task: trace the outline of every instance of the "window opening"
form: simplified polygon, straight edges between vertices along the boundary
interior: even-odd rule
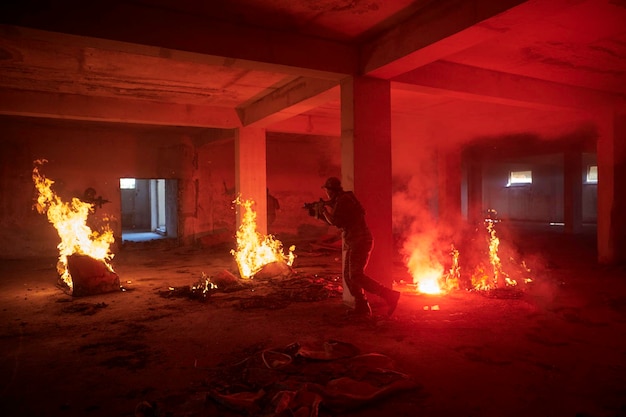
[[[507,187],[511,186],[520,185],[532,184],[532,170],[526,170],[524,171],[510,171],[509,176],[509,180],[507,184]]]
[[[120,178],[120,189],[135,189],[136,185],[136,181],[135,178]]]
[[[590,184],[594,184],[598,182],[598,178],[597,165],[591,165],[587,167],[586,182]]]

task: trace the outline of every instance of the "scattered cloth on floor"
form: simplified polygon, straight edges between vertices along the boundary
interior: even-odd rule
[[[400,391],[416,389],[420,386],[408,375],[395,370],[392,358],[378,353],[361,353],[357,347],[349,343],[333,340],[328,340],[318,345],[295,343],[276,349],[264,349],[234,364],[214,369],[207,383],[210,388],[206,398],[232,411],[248,415],[264,415],[278,417],[300,415],[317,417],[321,409],[331,413],[345,412],[373,402],[382,400]]]

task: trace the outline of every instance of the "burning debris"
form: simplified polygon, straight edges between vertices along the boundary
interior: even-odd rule
[[[272,235],[263,236],[256,230],[256,214],[252,207],[253,201],[238,198],[233,202],[244,209],[241,225],[237,232],[237,250],[231,250],[238,267],[239,277],[225,270],[214,276],[208,277],[203,273],[200,281],[190,286],[171,287],[166,291],[159,292],[162,297],[183,297],[204,301],[216,293],[230,293],[243,290],[250,290],[239,298],[231,297],[227,301],[239,301],[239,309],[248,309],[262,308],[271,309],[283,308],[293,301],[317,301],[333,297],[341,297],[343,290],[336,277],[329,279],[316,276],[299,276],[292,268],[295,257],[295,246],[290,246],[288,255],[283,252],[283,244]]]
[[[205,301],[219,288],[203,271],[201,278],[193,284],[188,286],[168,287],[168,290],[158,293],[163,297],[168,298],[172,297],[177,298],[187,298],[201,301]]]
[[[442,261],[439,260],[432,247],[435,244],[424,239],[419,235],[413,235],[405,242],[406,264],[413,282],[405,284],[415,291],[426,294],[438,294],[445,293],[459,288],[460,283],[459,251],[451,244],[451,250],[449,254],[452,260],[450,268],[446,271]]]
[[[252,208],[253,200],[243,200],[239,197],[233,202],[244,209],[241,224],[236,234],[237,242],[237,250],[231,250],[231,254],[235,257],[241,277],[247,279],[251,278],[267,265],[274,264],[275,268],[278,264],[281,268],[280,274],[283,274],[293,263],[295,259],[295,246],[290,246],[288,254],[284,254],[282,242],[278,240],[272,235],[263,236],[256,230],[256,213]]]
[[[458,249],[453,243],[448,255],[450,267],[446,271],[442,257],[436,254],[435,243],[418,234],[410,237],[405,243],[405,250],[407,254],[407,267],[413,279],[413,283],[407,285],[415,287],[415,291],[427,294],[440,294],[460,289],[480,292],[491,297],[504,298],[517,298],[521,295],[520,283],[526,284],[531,283],[530,270],[525,262],[517,262],[514,256],[509,255],[502,259],[501,252],[500,240],[496,232],[496,224],[500,222],[494,209],[489,209],[484,222],[484,229],[477,228],[471,237],[463,236],[461,245],[462,249]]]
[[[332,298],[341,298],[343,290],[339,277],[325,277],[314,275],[301,276],[296,274],[290,274],[279,279],[275,275],[255,276],[256,280],[243,279],[236,277],[225,270],[215,276],[208,276],[203,272],[201,279],[192,285],[172,287],[158,293],[165,298],[186,298],[204,302],[210,299],[214,294],[230,294],[245,291],[241,296],[232,296],[224,301],[237,302],[238,309],[247,310],[263,308],[273,310],[287,307],[291,302],[314,302]]]
[[[59,275],[59,284],[65,291],[74,296],[92,295],[99,292],[120,291],[119,279],[110,263],[114,255],[110,251],[110,246],[114,241],[113,232],[106,226],[102,232],[92,231],[87,222],[89,214],[93,212],[93,204],[73,198],[70,203],[64,202],[52,189],[53,181],[40,174],[39,169],[47,160],[36,160],[32,175],[32,179],[38,192],[36,208],[40,214],[46,214],[49,222],[53,224],[61,240],[57,247],[59,251],[59,256],[57,264],[57,271]]]
[[[244,310],[260,308],[273,309],[284,308],[292,302],[315,302],[333,298],[342,298],[343,288],[338,277],[325,277],[314,275],[307,275],[305,276],[292,276],[279,281],[274,280],[268,281],[262,290],[258,291],[259,295],[253,296],[249,296],[240,300],[239,304],[239,308]]]
[[[483,263],[478,263],[475,267],[470,279],[471,285],[470,289],[483,292],[493,297],[502,298],[518,298],[521,293],[518,284],[522,283],[527,284],[532,282],[530,275],[531,271],[527,266],[525,262],[517,262],[515,258],[510,254],[503,258],[501,252],[500,240],[497,235],[496,230],[496,224],[500,223],[495,210],[489,209],[484,222],[485,229],[487,233],[485,238],[488,250],[488,267]]]
[[[67,257],[67,267],[72,281],[71,294],[76,297],[119,291],[121,287],[120,280],[117,274],[108,268],[104,262],[85,255],[75,253]]]

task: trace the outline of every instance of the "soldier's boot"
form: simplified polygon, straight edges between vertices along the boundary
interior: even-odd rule
[[[388,289],[384,292],[383,297],[386,302],[388,307],[388,311],[387,312],[388,316],[391,316],[395,310],[397,306],[400,296],[401,293],[398,291],[390,289]]]
[[[363,281],[364,289],[371,293],[375,294],[383,299],[386,303],[388,308],[387,313],[388,316],[391,316],[395,310],[397,306],[399,299],[401,293],[383,285],[377,281],[371,279],[366,276]]]
[[[355,307],[353,313],[354,315],[362,317],[370,317],[372,313],[372,311],[370,305],[368,301],[365,297],[357,297],[359,298],[355,298]]]

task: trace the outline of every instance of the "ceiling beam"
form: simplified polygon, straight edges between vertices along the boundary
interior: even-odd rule
[[[267,129],[268,131],[275,132],[297,134],[304,134],[318,136],[333,136],[340,137],[341,133],[341,125],[338,117],[326,117],[314,115],[298,114],[292,117],[276,123]]]
[[[165,47],[133,43],[123,41],[76,35],[65,33],[0,24],[0,38],[16,41],[25,40],[49,44],[51,49],[57,44],[59,49],[65,49],[69,47],[86,50],[97,49],[171,60],[175,61],[260,71],[277,72],[297,76],[305,76],[329,80],[339,80],[345,77],[345,74],[306,68],[295,68],[290,66],[267,62],[261,62],[227,56],[221,56],[189,51],[164,48]]]
[[[325,78],[334,78],[356,73],[358,52],[355,46],[324,39],[292,33],[286,34],[280,31],[249,27],[176,11],[144,6],[137,2],[110,2],[104,7],[98,3],[81,3],[80,7],[62,2],[51,2],[46,9],[38,10],[34,8],[16,13],[5,12],[1,22],[17,27],[25,27],[51,32],[117,41],[154,47],[168,51],[176,51],[180,54],[191,53],[219,57],[226,66],[241,64],[260,70],[267,69],[267,65],[271,65],[274,71]]]
[[[129,123],[170,126],[182,126],[216,128],[236,128],[242,126],[234,109],[200,105],[186,105],[138,100],[56,93],[36,92],[1,88],[0,93],[0,115],[26,116],[59,119],[84,120],[123,123]]]
[[[335,99],[339,98],[338,84],[333,81],[315,79],[302,77],[296,79],[260,98],[255,99],[238,107],[237,111],[243,126],[266,127],[272,124],[286,119],[298,114],[303,113]]]
[[[560,0],[504,0],[500,1],[480,0],[441,0],[432,2],[409,18],[384,34],[361,46],[360,55],[360,74],[381,78],[388,79],[424,65],[443,59],[455,53],[480,44],[484,41],[515,30],[517,26],[530,22],[537,22],[579,5],[582,1]]]
[[[565,108],[597,111],[611,105],[615,98],[607,94],[588,89],[560,84],[521,76],[482,69],[449,62],[439,61],[406,73],[392,79],[395,85],[402,83],[406,84],[406,88],[427,93],[446,91],[454,97],[541,109],[552,110]]]
[[[480,23],[524,2],[526,0],[503,0],[499,1],[477,0],[439,0],[430,3],[403,22],[372,41],[363,45],[361,49],[361,74],[387,79],[432,62],[479,43],[496,35],[506,28]]]

